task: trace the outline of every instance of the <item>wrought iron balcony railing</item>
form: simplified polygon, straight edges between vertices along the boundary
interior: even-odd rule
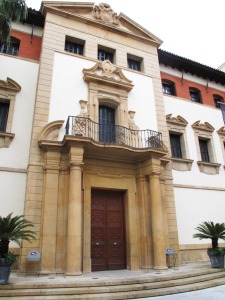
[[[69,116],[66,125],[66,135],[85,137],[101,143],[114,144],[127,146],[135,148],[149,148],[164,149],[163,146],[162,137],[161,133],[147,129],[145,130],[135,130],[127,128],[122,126],[116,125],[111,125],[101,124],[94,122],[89,118],[81,117]]]

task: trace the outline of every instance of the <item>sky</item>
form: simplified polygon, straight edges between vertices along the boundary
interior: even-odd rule
[[[119,14],[121,12],[129,17],[162,40],[163,42],[160,48],[167,51],[175,54],[195,61],[213,68],[217,68],[225,62],[225,0],[136,0],[110,0],[98,1],[81,0],[72,2],[92,2],[97,5],[103,2],[109,4],[115,13]],[[39,11],[41,4],[41,0],[26,0],[27,6]],[[54,0],[56,1],[67,2],[62,0]]]

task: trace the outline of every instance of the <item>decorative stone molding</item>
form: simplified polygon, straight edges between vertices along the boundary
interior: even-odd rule
[[[224,137],[225,139],[225,126],[224,126],[220,128],[217,132],[219,135]]]
[[[8,148],[14,138],[15,134],[4,132],[0,132],[0,148]]]
[[[219,136],[221,144],[222,151],[224,160],[225,163],[225,153],[224,149],[225,145],[225,126],[224,126],[220,128],[217,132]],[[225,166],[224,164],[224,168],[225,170]]]
[[[192,126],[193,129],[201,131],[210,132],[212,133],[215,129],[214,128],[211,124],[207,122],[201,123],[201,121],[196,121]]]
[[[138,130],[139,128],[135,123],[134,117],[136,112],[134,111],[130,111],[132,110],[128,111],[129,119],[129,128],[133,130]]]
[[[205,173],[209,175],[214,175],[219,174],[219,169],[221,165],[222,164],[207,162],[201,161],[197,161],[197,163],[199,167],[200,172]]]
[[[199,161],[197,161],[197,163],[199,167],[200,172],[201,172],[212,175],[218,174],[220,165],[216,163],[216,158],[213,139],[213,134],[214,128],[211,124],[207,122],[201,123],[200,121],[196,121],[192,126],[194,130],[197,149]],[[208,148],[208,152],[210,160],[210,162],[208,162],[202,161],[201,153],[199,143],[199,139],[205,139],[207,140]]]
[[[21,90],[21,86],[16,82],[10,78],[8,76],[6,81],[2,80],[0,80],[0,89],[8,90],[18,92]]]
[[[86,100],[82,100],[82,98],[79,102],[80,106],[80,116],[87,116],[87,110],[86,112],[87,105],[87,101]]]
[[[84,78],[83,76],[84,81],[89,82],[93,81],[107,85],[115,86],[118,88],[122,88],[128,91],[130,91],[133,87],[132,81],[126,78],[126,77],[123,73],[120,68],[114,66],[109,60],[104,60],[106,61],[96,63],[92,68],[88,69],[83,69]]]
[[[182,116],[178,115],[176,117],[171,114],[167,114],[169,115],[166,115],[167,126],[170,133],[179,135],[180,139],[182,158],[173,158],[172,156],[172,167],[174,170],[183,171],[187,171],[191,170],[192,165],[193,161],[189,159],[188,146],[185,129],[188,124],[188,123]]]
[[[10,104],[9,107],[8,116],[7,120],[6,131],[0,133],[0,148],[4,147],[5,148],[9,147],[15,135],[16,134],[11,133],[12,123],[14,110],[16,95],[21,89],[21,87],[18,83],[11,79],[8,76],[6,81],[2,80],[0,80],[0,96],[1,102],[5,102]]]
[[[188,123],[184,118],[179,115],[177,117],[173,117],[172,114],[168,114],[167,116],[166,114],[166,119],[167,123],[168,123],[181,126],[186,127]]]
[[[114,25],[119,26],[120,24],[119,17],[111,8],[111,6],[105,3],[100,3],[99,5],[95,5],[93,9],[93,17],[98,20],[102,21],[111,25]]]
[[[193,163],[193,160],[181,158],[172,158],[172,167],[174,170],[181,171],[190,171]]]
[[[42,130],[40,136],[40,141],[45,140],[56,141],[58,140],[59,132],[59,131],[62,126],[64,122],[63,120],[56,120],[58,121],[54,121],[46,125]]]

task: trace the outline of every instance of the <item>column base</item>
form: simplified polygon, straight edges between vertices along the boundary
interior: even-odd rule
[[[65,275],[68,276],[79,276],[83,274],[82,272],[66,272]]]
[[[166,266],[154,266],[153,269],[156,270],[168,270],[168,267]]]

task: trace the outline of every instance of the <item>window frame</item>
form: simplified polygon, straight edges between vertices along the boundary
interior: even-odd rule
[[[0,97],[0,132],[6,132],[7,122],[9,113],[10,103],[5,99],[1,99]]]
[[[12,36],[10,40],[10,42],[11,43],[7,44],[3,42],[1,43],[0,41],[0,53],[9,54],[7,55],[17,56],[19,55],[20,41],[20,40]],[[17,49],[14,49],[15,48]]]
[[[219,168],[221,165],[216,162],[216,154],[214,147],[213,134],[214,130],[215,130],[213,126],[207,122],[201,123],[200,121],[196,121],[192,126],[192,127],[194,131],[197,150],[198,161],[197,162],[200,172],[211,175],[214,175],[219,173]],[[201,151],[200,147],[199,140],[207,140],[208,153],[209,157],[209,162],[207,161],[202,160]]]
[[[115,49],[114,49],[100,45],[98,45],[98,49],[97,58],[99,61],[109,60],[113,65],[115,62],[115,53],[116,53]],[[104,53],[104,59],[100,59],[99,55],[100,53],[101,51],[103,55]]]
[[[127,67],[130,71],[131,70],[139,72],[143,72],[143,58],[130,54],[127,54]],[[131,63],[133,66],[135,63],[137,67],[131,67]]]
[[[171,143],[170,145],[170,149],[169,149],[172,161],[172,167],[174,170],[181,171],[187,171],[191,170],[192,165],[193,161],[189,157],[188,145],[186,135],[186,127],[188,123],[184,118],[179,115],[175,117],[172,116],[172,114],[167,114],[169,115],[166,115],[167,126],[169,134],[172,134],[177,135],[180,137],[180,141],[181,151],[182,157],[174,157],[172,156]]]
[[[215,107],[220,109],[220,104],[217,102],[221,102],[224,103],[224,98],[221,96],[217,94],[213,94],[213,98]]]
[[[174,82],[170,80],[166,79],[162,79],[162,84],[163,94],[167,95],[176,96],[176,87]],[[165,89],[165,86],[169,86],[167,87],[171,88],[170,93],[167,93]]]
[[[202,103],[202,99],[201,92],[200,90],[194,87],[189,87],[190,100],[195,103]],[[198,99],[194,100],[192,97],[192,94],[195,94],[196,95]]]
[[[8,112],[7,123],[5,127],[5,132],[1,131],[0,134],[0,148],[3,147],[9,147],[15,135],[14,133],[11,133],[14,110],[15,105],[16,95],[21,89],[21,87],[18,83],[13,80],[9,78],[8,77],[6,81],[0,79],[0,101],[3,102],[9,103],[9,108]]]
[[[183,158],[181,144],[181,135],[177,133],[171,132],[169,134],[170,138],[170,142],[171,152],[172,158]]]
[[[68,53],[70,53],[81,56],[84,56],[85,45],[85,41],[84,40],[69,36],[66,35],[65,37],[64,50],[65,51]],[[80,51],[70,51],[66,49],[66,44],[69,43],[74,46],[73,50],[75,50],[76,48],[76,50],[80,48],[81,52],[80,50],[81,53],[78,52]]]

